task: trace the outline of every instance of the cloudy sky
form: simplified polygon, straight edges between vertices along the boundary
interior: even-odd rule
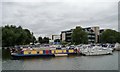
[[[74,28],[77,26],[88,27],[94,26],[98,26],[101,28],[110,28],[116,30],[118,30],[118,1],[120,0],[29,0],[29,2],[26,0],[4,0],[4,2],[2,2],[2,26],[6,25],[7,24],[19,25],[23,27],[23,28],[27,28],[33,32],[36,37],[41,36],[49,36],[53,34],[60,34],[60,32],[66,30]]]

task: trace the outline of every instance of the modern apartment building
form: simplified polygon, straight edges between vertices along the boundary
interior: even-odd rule
[[[88,42],[91,43],[98,43],[99,39],[98,41],[99,37],[99,27],[86,27],[88,28],[83,28],[83,32],[84,31],[88,33]],[[61,39],[62,41],[71,42],[71,34],[72,34],[74,29],[69,29],[71,30],[62,31],[61,34]]]
[[[52,40],[60,39],[60,35],[52,35]]]
[[[71,36],[73,32],[74,29],[70,29],[72,30],[62,31],[61,34],[61,39],[62,41],[71,42]]]
[[[55,42],[56,39],[60,39],[60,35],[52,35],[52,39],[50,40],[49,41],[50,44],[60,44],[60,42]]]
[[[101,35],[102,33],[103,32],[107,29],[100,29],[99,32]]]

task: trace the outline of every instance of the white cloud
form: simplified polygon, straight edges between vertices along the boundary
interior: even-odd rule
[[[73,3],[86,2],[118,2],[120,0],[2,0],[2,2],[62,2]]]
[[[59,34],[61,30],[62,31],[68,29],[74,28],[76,25],[80,25],[84,27],[92,26],[96,26],[96,25],[101,27],[102,28],[109,28],[118,30],[117,29],[117,25],[118,27],[117,21],[117,17],[118,13],[117,8],[118,10],[117,1],[119,0],[110,0],[110,3],[108,0],[102,1],[104,0],[100,1],[97,0],[97,3],[95,0],[91,0],[91,2],[90,3],[88,0],[82,1],[84,0],[63,0],[65,1],[59,0],[51,0],[44,2],[46,0],[40,0],[40,2],[33,2],[30,0],[32,2],[8,2],[5,0],[6,2],[3,2],[3,11],[2,9],[3,15],[3,25],[7,24],[11,24],[20,25],[24,27],[24,28],[28,28],[32,31],[34,32],[34,33],[37,37],[41,35],[42,36],[48,36],[52,34]],[[19,0],[21,1],[23,0]]]

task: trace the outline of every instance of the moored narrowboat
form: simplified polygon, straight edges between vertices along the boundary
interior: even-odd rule
[[[33,56],[66,56],[70,54],[77,54],[76,50],[74,49],[44,49],[46,50],[40,49],[33,49],[35,48],[31,49],[26,49],[28,48],[24,49],[26,48],[22,49],[23,50],[12,52],[11,50],[11,56],[16,57],[24,57],[28,56],[26,57]]]

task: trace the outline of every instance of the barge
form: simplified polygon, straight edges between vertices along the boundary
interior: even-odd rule
[[[25,49],[14,51],[16,52],[11,51],[11,56],[14,57],[25,57],[38,56],[67,56],[71,54],[77,54],[77,50],[75,49],[44,49],[46,50],[33,48],[31,49],[29,49],[25,48],[27,49],[23,48]]]

